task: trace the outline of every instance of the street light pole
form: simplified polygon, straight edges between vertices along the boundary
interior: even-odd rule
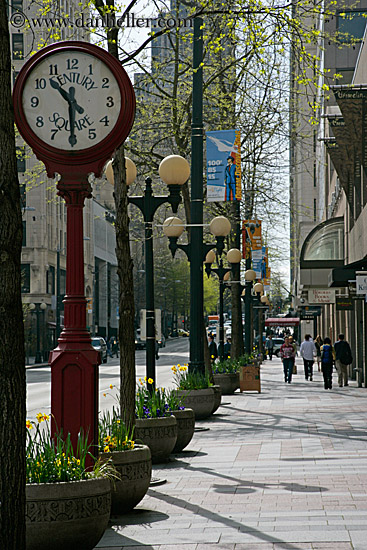
[[[42,361],[42,357],[40,341],[40,316],[47,307],[47,306],[48,305],[43,302],[38,304],[31,303],[29,306],[31,311],[35,313],[36,315],[36,345],[37,347],[34,364],[43,362]]]
[[[224,300],[225,278],[231,271],[234,272],[235,267],[241,262],[241,253],[239,249],[230,249],[227,254],[227,260],[232,266],[226,269],[223,265],[223,261],[221,257],[217,268],[212,268],[212,264],[215,258],[214,252],[210,251],[207,255],[205,261],[205,268],[208,278],[212,272],[216,273],[219,279],[220,286],[219,299],[219,353],[220,361],[224,361]]]
[[[156,339],[155,322],[154,289],[153,233],[152,226],[154,215],[156,211],[162,204],[169,203],[175,214],[181,201],[180,190],[181,186],[188,180],[190,173],[189,165],[185,159],[178,155],[172,155],[165,158],[161,163],[159,169],[160,178],[169,186],[169,195],[161,196],[154,196],[152,189],[152,180],[149,176],[145,180],[145,185],[144,196],[128,196],[128,202],[137,206],[143,215],[145,230],[145,260],[146,320],[146,373],[147,379],[152,379],[153,383],[148,385],[149,390],[153,392],[155,385],[155,343]],[[126,159],[127,173],[127,185],[131,184],[134,180],[136,176],[136,168],[134,163],[130,159]],[[110,171],[107,166],[106,171],[107,179],[114,185],[112,166]]]
[[[58,246],[57,251],[57,255],[56,278],[56,346],[61,332],[60,321],[60,313],[61,309],[60,302],[60,254],[61,250]]]
[[[195,17],[194,22],[193,51],[193,78],[192,101],[192,132],[191,149],[192,153],[191,162],[191,203],[190,208],[191,218],[190,243],[191,247],[190,270],[190,359],[189,366],[190,370],[204,373],[205,369],[204,362],[203,329],[203,207],[203,73],[202,69],[203,53],[203,34],[202,30],[203,20]]]

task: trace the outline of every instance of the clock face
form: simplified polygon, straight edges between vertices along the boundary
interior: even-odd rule
[[[109,135],[115,126],[121,110],[121,92],[117,81],[112,71],[102,60],[88,53],[74,50],[64,51],[52,53],[35,65],[27,77],[22,94],[22,106],[26,120],[30,128],[40,140],[53,147],[65,151],[81,151],[97,145]]]

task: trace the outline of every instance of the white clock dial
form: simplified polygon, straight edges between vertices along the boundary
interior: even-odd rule
[[[66,51],[50,55],[35,66],[28,76],[22,93],[22,104],[25,116],[30,127],[39,139],[51,146],[66,151],[81,151],[96,145],[109,135],[116,124],[121,110],[121,93],[116,79],[112,72],[104,62],[90,54],[76,51]]]

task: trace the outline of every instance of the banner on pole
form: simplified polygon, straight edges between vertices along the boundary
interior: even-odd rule
[[[241,145],[240,130],[206,131],[207,155],[207,202],[233,201],[241,199],[241,156],[240,147]]]

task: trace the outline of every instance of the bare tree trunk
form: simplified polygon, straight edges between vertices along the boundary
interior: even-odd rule
[[[130,251],[128,205],[124,149],[123,144],[116,152],[113,165],[115,188],[114,194],[116,213],[116,253],[118,266],[119,286],[119,334],[120,356],[120,406],[122,418],[126,426],[130,429],[135,425],[135,386],[136,382],[134,321],[135,315],[133,277],[133,263]],[[114,28],[109,30],[107,34],[108,40],[108,52],[118,59],[118,29]]]
[[[124,149],[122,145],[115,155],[113,166],[114,172],[115,189],[114,193],[116,209],[116,253],[118,265],[119,287],[119,334],[120,356],[120,405],[122,418],[128,428],[132,428],[135,423],[135,383],[136,379],[135,366],[135,349],[134,326],[135,311],[134,307],[133,262],[130,253],[128,207],[125,165]]]
[[[0,357],[0,400],[1,404],[0,425],[0,548],[8,550],[18,550],[25,547],[25,449],[26,393],[23,318],[21,298],[21,265],[22,223],[20,205],[20,191],[17,172],[13,112],[11,98],[11,69],[9,35],[5,0],[0,0],[0,157],[1,161],[0,180],[0,332],[1,336]]]

